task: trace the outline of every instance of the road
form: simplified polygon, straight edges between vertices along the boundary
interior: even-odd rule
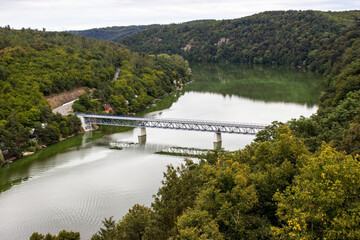
[[[76,100],[73,100],[64,104],[63,105],[52,110],[52,111],[54,114],[59,113],[62,115],[68,115],[71,111],[72,113],[72,107],[73,103],[78,99],[74,99]],[[116,71],[114,76],[113,79],[114,80],[116,80],[118,78],[120,70],[120,67],[116,67]]]
[[[54,114],[59,113],[62,115],[68,115],[70,111],[71,113],[72,111],[72,106],[73,104],[77,99],[74,100],[66,103],[61,106],[54,109],[52,111]]]

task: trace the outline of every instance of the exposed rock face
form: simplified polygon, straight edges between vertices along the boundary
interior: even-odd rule
[[[81,94],[85,93],[85,91],[83,88],[79,88],[73,90],[64,92],[59,94],[49,95],[51,96],[46,97],[46,99],[50,104],[52,108],[53,109],[65,103],[69,102],[78,98]]]
[[[231,39],[223,37],[221,38],[220,39],[217,44],[216,42],[215,45],[217,46],[222,46],[220,45],[229,43],[229,40]]]
[[[187,51],[191,49],[195,44],[196,46],[196,41],[193,39],[191,39],[185,47],[181,48],[182,50],[186,52]]]

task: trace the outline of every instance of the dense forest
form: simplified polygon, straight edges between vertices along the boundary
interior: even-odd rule
[[[354,16],[357,20],[360,16],[360,11],[336,12],[300,11],[271,11],[257,14],[239,19],[218,21],[196,22],[189,24],[176,24],[160,26],[154,26],[138,33],[121,39],[120,42],[128,46],[133,50],[151,53],[174,53],[182,55],[188,60],[192,62],[234,62],[268,64],[282,64],[300,66],[308,64],[306,61],[314,56],[319,48],[326,46],[333,37],[339,36],[344,29],[355,25]]]
[[[87,89],[87,93],[81,96],[74,106],[75,110],[81,112],[103,112],[102,104],[110,104],[114,112],[118,114],[125,114],[129,112],[135,112],[147,106],[154,98],[158,98],[174,90],[176,84],[187,81],[189,77],[188,63],[180,56],[169,56],[164,54],[150,56],[146,54],[133,52],[116,43],[91,39],[67,33],[50,32],[27,29],[13,30],[9,27],[0,28],[0,150],[0,166],[7,160],[11,160],[21,157],[25,151],[33,152],[47,145],[57,142],[62,138],[75,134],[80,130],[81,123],[77,117],[70,115],[66,117],[53,114],[50,105],[43,97],[80,87]],[[113,81],[116,66],[120,69],[119,77]]]
[[[86,37],[102,40],[112,41],[116,42],[123,38],[147,29],[148,28],[156,26],[162,26],[159,24],[152,24],[150,25],[142,25],[120,26],[115,26],[103,28],[96,28],[85,30],[71,30],[68,32]],[[202,22],[212,21],[213,20],[208,20],[204,19],[206,20],[196,20],[183,23],[184,24],[190,24]]]
[[[196,23],[188,26],[178,25],[154,27],[123,40],[134,49],[151,52],[178,53],[193,61],[225,61],[295,65],[308,70],[322,72],[327,79],[327,88],[321,98],[318,112],[309,118],[302,118],[284,123],[275,122],[257,135],[255,141],[243,149],[233,154],[219,153],[205,155],[198,164],[188,160],[179,168],[169,166],[163,181],[151,207],[136,205],[118,222],[110,218],[103,221],[104,226],[93,236],[92,240],[109,239],[360,239],[360,164],[359,159],[360,145],[360,31],[359,12],[327,13],[308,11],[302,12],[290,11],[285,12],[267,12],[236,20]],[[34,234],[32,239],[45,239],[42,234]],[[184,50],[180,49],[190,43],[191,47]],[[56,239],[56,236],[47,235],[48,239]],[[217,42],[224,37],[223,43]]]
[[[125,37],[146,29],[152,26],[156,26],[154,25],[134,25],[132,26],[117,26],[102,28],[97,28],[86,30],[81,30],[76,31],[74,30],[68,32],[86,37],[102,40],[114,41],[115,42]]]

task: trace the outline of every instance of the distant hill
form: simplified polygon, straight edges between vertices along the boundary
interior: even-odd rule
[[[120,40],[120,39],[138,32],[147,29],[147,28],[153,26],[157,26],[155,25],[134,25],[130,26],[117,26],[102,28],[96,28],[87,30],[75,31],[69,31],[69,32],[86,37],[92,38],[100,40],[116,41]]]
[[[187,23],[156,26],[149,27],[145,30],[124,38],[118,41],[134,50],[151,54],[162,53],[173,53],[180,54],[188,60],[194,62],[235,62],[269,64],[301,65],[306,61],[321,47],[326,45],[332,37],[337,36],[345,29],[355,25],[360,17],[360,11],[331,12],[309,11],[269,11],[238,19]]]
[[[75,31],[77,30],[70,30],[69,32],[86,37],[92,38],[100,40],[105,40],[112,41],[116,42],[125,37],[135,34],[139,32],[147,29],[153,27],[162,26],[159,24],[153,24],[149,25],[141,25],[121,26],[117,26],[102,28],[94,28],[94,29]],[[205,19],[203,20],[198,20],[190,21],[182,23],[183,24],[190,24],[204,22],[215,21],[211,19]]]

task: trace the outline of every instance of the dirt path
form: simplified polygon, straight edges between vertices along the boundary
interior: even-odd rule
[[[120,70],[120,67],[116,67],[116,70],[113,80],[114,81],[118,78]]]

